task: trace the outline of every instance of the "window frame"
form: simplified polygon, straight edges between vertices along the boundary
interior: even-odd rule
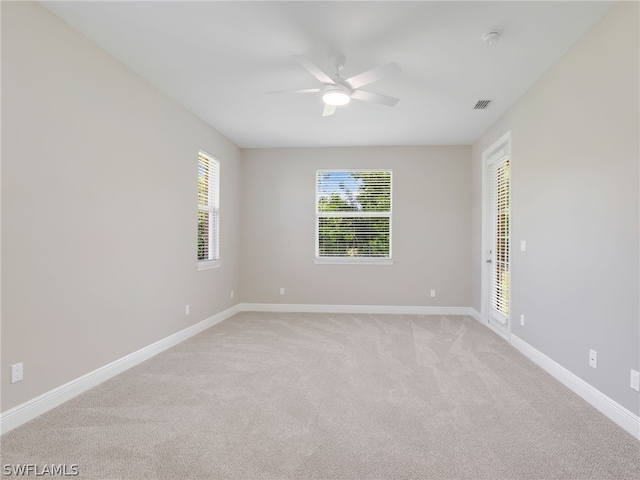
[[[386,168],[369,168],[365,169],[359,168],[346,169],[334,168],[322,168],[316,170],[315,179],[315,247],[314,264],[336,264],[359,265],[391,265],[394,263],[393,254],[393,173],[392,169]],[[389,212],[339,212],[323,213],[319,211],[318,179],[320,174],[329,172],[348,173],[373,172],[383,172],[389,174],[389,187],[390,191],[389,208]],[[389,219],[389,257],[338,257],[320,256],[319,248],[320,218],[324,217],[360,217],[364,218],[371,217],[384,217]]]
[[[197,208],[198,214],[203,211],[209,213],[208,230],[209,243],[208,248],[209,258],[205,259],[197,259],[196,267],[198,271],[207,270],[220,267],[221,264],[220,259],[220,162],[218,158],[203,150],[198,150],[198,181],[200,177],[200,171],[202,164],[202,157],[206,158],[208,165],[208,179],[209,183],[208,188],[208,200],[206,205],[200,205],[199,184],[198,187],[198,201]],[[197,257],[199,254],[199,242],[197,242]],[[199,235],[199,229],[197,229],[197,235]],[[211,221],[215,218],[215,222]]]

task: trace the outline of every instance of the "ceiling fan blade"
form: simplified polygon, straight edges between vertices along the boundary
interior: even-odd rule
[[[401,70],[399,66],[394,62],[377,67],[346,79],[346,82],[354,89],[356,89],[382,79],[386,77],[400,72]]]
[[[335,85],[335,81],[307,58],[301,55],[293,55],[293,57],[296,61],[313,75],[319,81],[324,84],[328,84]]]
[[[399,99],[392,97],[384,95],[362,90],[354,90],[350,97],[358,100],[370,102],[382,105],[390,106],[394,106],[398,103]]]
[[[336,110],[336,106],[325,104],[325,105],[322,116],[324,117],[333,115],[334,114]]]
[[[304,89],[290,90],[270,91],[269,91],[265,93],[271,94],[292,93],[320,93],[322,89],[316,88],[312,89]]]

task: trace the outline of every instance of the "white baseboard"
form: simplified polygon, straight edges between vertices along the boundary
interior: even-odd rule
[[[367,305],[330,305],[308,304],[271,304],[243,303],[239,305],[241,311],[266,312],[289,312],[312,313],[351,313],[374,314],[411,314],[434,315],[471,315],[471,309],[468,307],[450,307],[428,306],[389,306]]]
[[[140,363],[230,317],[240,311],[239,306],[237,305],[228,309],[152,344],[93,371],[0,414],[0,434],[3,434],[27,422],[124,371]]]
[[[470,311],[469,315],[471,316],[479,322],[483,324],[482,319],[480,312],[478,312],[475,308],[471,307],[469,307],[469,311]]]
[[[640,417],[636,415],[601,392],[527,343],[518,337],[512,334],[511,343],[514,347],[539,366],[602,413],[640,441]]]
[[[469,315],[476,319],[479,323],[488,328],[506,341],[510,343],[510,338],[509,333],[502,330],[496,327],[492,324],[482,319],[482,315],[476,310],[472,307],[469,307],[470,312]]]

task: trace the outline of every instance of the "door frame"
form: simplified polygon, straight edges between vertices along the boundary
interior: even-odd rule
[[[490,309],[489,299],[490,287],[491,264],[486,262],[490,247],[489,240],[491,201],[491,188],[490,184],[491,178],[489,174],[489,161],[502,152],[509,155],[510,166],[512,166],[511,130],[509,130],[484,151],[482,155],[482,239],[481,244],[482,252],[480,260],[481,282],[481,318],[482,322],[510,343],[512,322],[510,317],[505,331],[495,326],[489,321]],[[509,250],[509,263],[510,267],[509,280],[509,303],[511,303],[511,296],[512,288],[511,279],[512,251],[511,232],[509,238],[510,247]],[[509,187],[511,193],[511,180]]]

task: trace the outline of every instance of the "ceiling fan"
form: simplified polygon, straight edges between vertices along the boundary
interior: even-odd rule
[[[372,69],[346,79],[339,76],[345,61],[344,56],[335,56],[331,58],[336,70],[334,77],[330,76],[304,56],[300,55],[292,55],[293,58],[322,84],[321,88],[275,91],[266,93],[321,93],[325,104],[322,116],[329,116],[334,114],[338,106],[346,105],[352,98],[358,100],[389,106],[394,106],[400,99],[367,91],[360,88],[401,71],[400,67],[394,62]]]

